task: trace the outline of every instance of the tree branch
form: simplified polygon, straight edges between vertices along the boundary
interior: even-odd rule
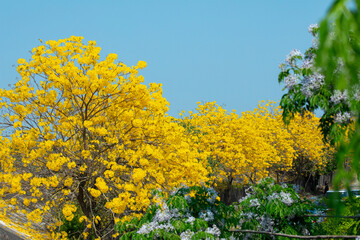
[[[249,234],[264,234],[272,236],[279,236],[291,238],[302,239],[326,239],[337,238],[350,239],[354,239],[358,237],[359,236],[353,235],[320,235],[308,236],[294,235],[279,233],[268,232],[264,231],[246,230],[231,229],[230,232],[251,233]]]

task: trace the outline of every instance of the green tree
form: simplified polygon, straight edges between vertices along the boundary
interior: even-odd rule
[[[360,17],[359,13],[360,7],[360,0],[338,0],[333,3],[324,20],[320,23],[319,40],[320,42],[316,60],[317,65],[320,67],[325,77],[326,84],[340,91],[347,92],[353,97],[348,100],[349,109],[353,118],[354,125],[354,131],[350,133],[349,138],[339,138],[340,145],[337,158],[340,169],[336,183],[340,183],[340,179],[346,179],[347,185],[351,180],[353,174],[357,174],[358,178],[360,177],[360,117],[360,87],[359,83],[360,73]],[[351,174],[347,174],[342,167],[344,162],[348,157],[351,157]],[[331,130],[336,130],[336,126],[332,126]]]
[[[280,66],[282,70],[279,76],[279,82],[284,83],[288,91],[282,98],[280,105],[283,109],[283,120],[288,123],[296,113],[302,113],[306,110],[313,111],[320,108],[323,112],[320,125],[325,141],[329,141],[338,148],[337,161],[338,174],[335,182],[339,185],[340,179],[344,179],[346,183],[350,183],[354,174],[360,175],[360,150],[359,146],[360,140],[359,126],[360,100],[359,70],[360,54],[360,44],[359,40],[360,32],[360,20],[359,13],[360,1],[336,0],[319,26],[311,25],[308,30],[314,35],[313,46],[306,51],[304,55],[299,50],[293,50],[287,57],[285,63]],[[350,175],[345,168],[347,159],[351,159]]]

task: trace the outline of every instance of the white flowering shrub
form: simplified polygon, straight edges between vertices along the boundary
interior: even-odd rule
[[[281,71],[278,79],[280,83],[283,83],[287,93],[283,95],[280,105],[283,110],[283,118],[285,122],[289,122],[296,113],[301,113],[307,110],[311,111],[322,110],[323,114],[320,123],[320,127],[326,139],[329,135],[334,142],[339,141],[340,137],[344,135],[347,126],[352,122],[357,113],[351,110],[358,108],[356,106],[360,106],[360,87],[356,85],[350,90],[345,89],[343,90],[336,89],[336,86],[322,74],[322,70],[315,65],[318,47],[318,35],[319,27],[315,24],[311,24],[308,30],[313,36],[313,44],[304,54],[295,48],[287,55],[284,63],[280,64]],[[333,73],[333,78],[342,73],[344,66],[343,62],[340,58],[337,63],[337,67]]]
[[[191,187],[183,186],[175,189],[169,196],[160,191],[154,191],[154,201],[157,203],[150,206],[141,219],[134,218],[129,221],[117,223],[116,228],[120,234],[120,239],[179,239],[183,240],[192,239],[218,239],[223,238],[227,239],[231,234],[228,230],[235,222],[235,218],[229,215],[234,212],[233,206],[225,206],[220,200],[217,193],[211,188],[195,186]]]
[[[252,186],[246,190],[246,195],[244,198],[240,199],[238,207],[240,211],[238,213],[239,224],[240,229],[256,230],[261,231],[283,233],[303,235],[304,232],[310,232],[313,227],[314,229],[314,218],[304,218],[303,216],[310,213],[308,212],[316,207],[308,200],[302,200],[292,187],[285,184],[281,185],[275,184],[275,181],[271,178],[264,178],[259,184]],[[266,239],[270,237],[267,235],[246,235],[247,238],[260,239]]]

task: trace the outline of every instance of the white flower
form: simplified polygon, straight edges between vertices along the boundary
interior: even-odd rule
[[[174,228],[168,221],[166,224],[159,224],[158,222],[154,221],[151,222],[147,224],[142,225],[141,228],[136,232],[139,234],[148,234],[153,231],[157,229],[163,229],[167,231],[171,231],[175,229]]]
[[[260,226],[261,224],[261,229],[262,231],[271,232],[273,231],[274,221],[270,218],[267,216],[261,216],[261,218],[259,220]]]
[[[151,232],[148,228],[148,225],[147,224],[143,224],[139,230],[136,232],[139,234],[147,234]]]
[[[169,194],[173,196],[177,194],[177,192],[181,189],[189,189],[189,187],[185,184],[182,183],[179,187],[175,187],[174,190]]]
[[[309,229],[308,231],[305,227],[302,231],[302,235],[309,236],[310,234]]]
[[[284,78],[284,83],[286,88],[290,90],[291,89],[298,83],[298,77],[295,75],[291,74]]]
[[[239,203],[240,203],[246,200],[252,196],[249,194],[247,195],[246,196],[241,198],[240,200],[239,198]]]
[[[325,79],[324,75],[323,75],[319,73],[315,73],[305,78],[304,77],[302,84],[303,82],[303,85],[301,89],[302,93],[308,98],[312,96],[314,91],[318,90],[325,82],[324,79]]]
[[[252,212],[248,212],[246,213],[242,213],[241,215],[246,217],[247,219],[251,219],[255,217],[255,214]]]
[[[301,92],[308,98],[310,98],[313,94],[313,92],[309,85],[303,85],[301,89]]]
[[[194,232],[193,232],[188,229],[186,231],[181,233],[180,236],[181,240],[190,240],[194,234]]]
[[[319,43],[319,39],[316,37],[315,36],[312,40],[312,47],[316,49],[318,49]]]
[[[208,188],[207,190],[211,197],[207,199],[208,202],[212,204],[214,204],[216,200],[216,199],[218,196],[215,190]]]
[[[184,222],[187,222],[191,223],[195,221],[195,217],[191,216]]]
[[[172,196],[176,195],[178,191],[180,188],[175,187],[171,192],[170,195]]]
[[[245,194],[248,195],[254,192],[254,188],[251,186],[245,189]]]
[[[291,51],[287,56],[285,60],[286,63],[290,65],[293,65],[293,61],[294,61],[296,57],[303,57],[303,54],[299,51],[301,50],[295,49]]]
[[[309,82],[308,84],[310,85],[312,89],[316,90],[320,88],[325,82],[324,83],[325,76],[319,73],[315,72],[315,73],[309,76]]]
[[[334,103],[335,104],[339,104],[340,102],[344,102],[348,100],[348,91],[346,90],[342,91],[338,90],[335,90],[333,96],[330,97],[330,101]]]
[[[291,195],[290,193],[286,193],[282,191],[280,193],[280,198],[281,196],[280,201],[283,202],[285,205],[290,206],[293,202],[293,198],[292,200]]]
[[[325,212],[321,210],[315,209],[312,213],[312,214],[317,215],[326,215],[326,212]],[[324,217],[319,217],[316,222],[319,223],[323,222],[324,221]]]
[[[339,58],[337,64],[337,66],[334,72],[337,73],[341,72],[342,71],[343,71],[345,64],[343,59]]]
[[[221,235],[221,231],[219,230],[215,224],[214,224],[212,228],[208,227],[205,232],[213,235],[219,237]]]
[[[209,210],[205,211],[207,212],[201,212],[199,215],[199,217],[204,219],[206,221],[210,221],[214,220],[214,214]]]
[[[286,205],[289,206],[294,202],[292,198],[291,199],[291,194],[289,193],[287,193],[283,191],[281,191],[280,194],[279,194],[275,192],[271,195],[266,198],[270,201],[277,199],[278,199]]]
[[[169,231],[170,230],[174,230],[174,228],[169,222],[165,224],[161,224],[157,226],[157,229],[163,229]]]
[[[348,112],[346,112],[342,113],[341,112],[337,113],[334,117],[334,120],[335,122],[340,124],[343,123],[348,122],[351,118],[351,114]]]
[[[136,232],[139,234],[147,234],[149,233],[157,228],[158,224],[157,222],[150,222],[150,223],[142,225],[140,229]]]
[[[173,216],[169,210],[168,205],[167,207],[166,203],[163,203],[162,209],[163,210],[159,209],[156,211],[156,215],[154,217],[153,221],[160,222],[162,222],[169,221]]]
[[[360,101],[360,89],[359,85],[354,85],[356,86],[352,87],[352,99],[356,101]]]
[[[315,29],[316,31],[319,27],[318,24],[311,24],[308,28],[309,33],[311,33],[314,37],[315,35]]]
[[[256,207],[260,206],[259,200],[257,198],[255,199],[251,199],[250,202],[250,207]]]
[[[301,68],[308,69],[312,68],[313,66],[314,61],[313,61],[312,57],[311,59],[309,59],[308,58],[304,60],[302,64]]]

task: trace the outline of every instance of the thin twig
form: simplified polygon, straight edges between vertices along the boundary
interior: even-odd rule
[[[279,233],[268,232],[262,231],[249,230],[245,230],[231,229],[230,232],[237,232],[255,234],[264,234],[274,236],[279,236],[291,238],[302,239],[327,239],[336,238],[351,239],[355,239],[360,236],[352,235],[320,235],[308,236],[294,235]]]
[[[301,217],[317,217],[321,218],[321,217],[325,218],[327,217],[342,218],[360,218],[360,215],[353,216],[349,216],[333,215],[304,215]]]

